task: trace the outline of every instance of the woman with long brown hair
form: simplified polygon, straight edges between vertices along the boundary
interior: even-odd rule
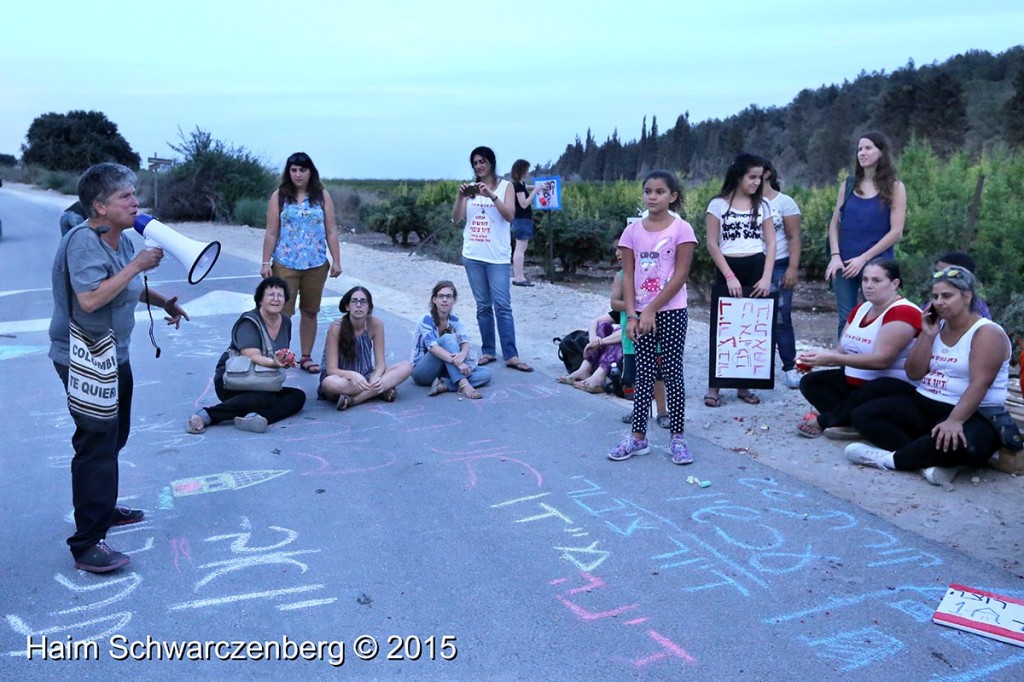
[[[906,189],[897,178],[889,140],[883,133],[869,132],[859,137],[853,176],[839,186],[836,204],[828,229],[830,258],[824,277],[832,282],[837,302],[838,332],[840,336],[850,314],[857,303],[862,269],[869,261],[877,257],[894,258],[894,244],[903,236],[906,208]]]
[[[326,339],[323,366],[318,394],[320,398],[336,401],[338,410],[344,410],[378,396],[386,402],[395,402],[397,395],[397,386],[410,377],[412,370],[411,362],[404,361],[391,365],[386,363],[385,331],[383,322],[373,315],[373,297],[365,287],[355,286],[343,294],[338,307],[344,316],[331,324]]]

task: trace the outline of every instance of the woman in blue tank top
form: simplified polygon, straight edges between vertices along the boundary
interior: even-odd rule
[[[896,171],[891,155],[891,144],[886,136],[877,132],[868,132],[859,138],[851,192],[846,189],[850,180],[840,184],[835,208],[828,229],[830,258],[825,275],[826,280],[831,280],[836,294],[839,335],[858,300],[861,272],[867,262],[878,256],[893,259],[894,246],[903,234],[906,208],[906,189],[896,177]]]

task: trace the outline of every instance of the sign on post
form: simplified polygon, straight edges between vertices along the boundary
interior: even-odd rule
[[[545,211],[560,210],[562,206],[561,203],[561,180],[560,176],[550,176],[546,177],[535,178],[534,183],[537,189],[534,195],[533,206],[534,210]]]
[[[709,386],[717,388],[774,388],[774,326],[778,297],[777,292],[762,298],[747,298],[752,290],[744,287],[742,298],[729,296],[727,287],[716,284],[712,289],[711,312],[711,337],[709,345]]]

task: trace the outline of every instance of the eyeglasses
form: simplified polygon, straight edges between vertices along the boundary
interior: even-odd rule
[[[264,297],[270,299],[285,299],[286,297],[283,292],[265,292]]]
[[[960,268],[956,267],[952,267],[944,270],[936,271],[933,275],[933,279],[938,279],[943,277],[952,278],[964,276],[964,271]]]
[[[350,305],[360,305],[358,306],[368,305],[369,301],[365,298],[352,298],[348,301]]]
[[[437,298],[444,301],[445,300],[454,300],[456,295],[452,294],[437,294],[436,297]]]

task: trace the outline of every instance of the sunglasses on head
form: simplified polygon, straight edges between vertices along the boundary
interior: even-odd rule
[[[933,274],[933,279],[946,278],[954,278],[963,276],[964,272],[962,268],[956,267],[951,267],[934,273]]]

